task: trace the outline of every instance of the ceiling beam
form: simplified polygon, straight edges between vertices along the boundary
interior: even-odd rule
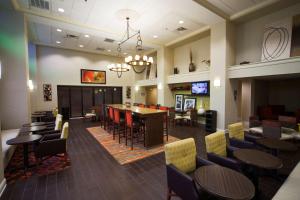
[[[230,16],[226,13],[206,0],[192,0],[197,3],[201,6],[205,8],[219,16],[223,18],[224,19],[229,20],[230,18]]]

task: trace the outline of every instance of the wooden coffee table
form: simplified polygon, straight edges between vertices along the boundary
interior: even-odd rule
[[[282,161],[278,158],[272,155],[265,152],[253,149],[238,149],[233,152],[234,157],[235,157],[240,161],[248,165],[248,167],[252,170],[249,170],[248,177],[252,180],[256,190],[258,193],[258,183],[259,169],[276,170],[281,168],[283,164],[282,165]]]
[[[20,129],[20,133],[24,133],[31,132],[36,133],[36,132],[45,130],[49,127],[45,126],[32,126],[30,127],[23,127]]]
[[[6,142],[7,145],[17,145],[22,144],[23,146],[23,156],[24,168],[25,170],[31,166],[29,166],[28,155],[28,145],[37,141],[41,139],[43,137],[40,135],[22,135],[24,136],[19,136],[15,138],[11,139]]]
[[[272,153],[276,156],[278,155],[278,151],[297,151],[297,146],[289,142],[283,141],[278,139],[268,138],[262,138],[255,141],[262,146],[272,150]]]
[[[255,189],[252,183],[247,177],[240,173],[231,169],[227,168],[217,165],[210,165],[201,167],[195,171],[194,177],[195,181],[202,189],[211,194],[217,197],[224,199],[233,199],[237,200],[252,199],[255,194]]]

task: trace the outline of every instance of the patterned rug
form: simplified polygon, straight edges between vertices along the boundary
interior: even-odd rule
[[[26,170],[26,172],[22,169],[23,165],[23,146],[21,145],[22,146],[17,146],[17,147],[8,165],[5,170],[5,177],[8,183],[13,183],[18,180],[24,180],[31,177],[35,175],[40,176],[42,176],[57,172],[68,168],[72,165],[71,164],[69,157],[65,158],[64,158],[62,154],[60,157],[54,156],[50,157],[47,159],[41,162],[39,166],[36,166],[36,160],[33,152],[31,152],[32,148],[29,148],[29,152],[30,152],[28,157],[29,161],[29,165],[33,167]]]
[[[88,132],[110,153],[118,163],[122,165],[130,163],[162,152],[164,151],[164,145],[157,146],[150,149],[146,149],[143,145],[141,141],[141,143],[136,143],[135,142],[134,147],[132,151],[130,145],[126,146],[125,142],[123,137],[120,145],[118,141],[118,137],[116,137],[113,141],[113,136],[100,127],[90,127],[92,128],[87,128]],[[168,138],[168,142],[166,142],[166,137],[164,138],[165,142],[165,143],[169,143],[180,140],[177,138],[169,135]],[[131,144],[130,142],[129,140],[129,144]]]

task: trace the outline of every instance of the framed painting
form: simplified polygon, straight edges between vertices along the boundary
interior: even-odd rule
[[[81,83],[88,84],[106,84],[106,71],[94,70],[85,69],[81,69]]]
[[[52,101],[52,88],[51,84],[43,84],[43,91],[44,101]]]
[[[183,99],[184,95],[180,94],[176,94],[175,97],[175,110],[177,111],[181,111],[182,109],[183,103]]]
[[[196,108],[196,98],[185,98],[184,101],[184,111],[186,111],[191,110]]]

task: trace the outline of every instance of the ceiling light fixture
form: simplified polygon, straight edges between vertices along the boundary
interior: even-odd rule
[[[185,21],[181,20],[180,19],[179,24],[183,24],[184,22]]]
[[[145,55],[142,56],[140,52],[143,50],[142,45],[142,41],[141,37],[140,30],[135,30],[130,27],[129,22],[129,17],[126,17],[127,27],[125,35],[125,38],[122,39],[122,41],[118,42],[118,49],[117,47],[118,54],[121,58],[121,45],[128,41],[130,39],[136,36],[137,36],[136,49],[137,54],[133,57],[132,54],[125,58],[125,63],[120,64],[120,63],[116,64],[112,64],[108,66],[109,70],[112,71],[117,72],[119,78],[121,77],[123,72],[125,72],[129,71],[131,67],[133,68],[134,72],[139,74],[144,72],[148,65],[149,66],[153,63],[153,59],[154,58],[150,57],[149,58]],[[124,52],[123,54],[125,55],[128,53]],[[134,32],[131,35],[130,32]]]
[[[91,37],[87,34],[85,34],[84,37],[88,38]]]
[[[64,9],[62,8],[58,8],[58,11],[62,13],[64,13]]]
[[[153,38],[158,38],[158,36],[157,35],[153,35]]]
[[[62,32],[62,30],[58,28],[57,29],[56,28],[57,32]]]
[[[106,51],[111,52],[111,50],[109,49]]]
[[[83,45],[79,45],[80,48],[83,48],[85,46]]]
[[[57,45],[58,44],[62,43],[60,41],[56,41]]]

